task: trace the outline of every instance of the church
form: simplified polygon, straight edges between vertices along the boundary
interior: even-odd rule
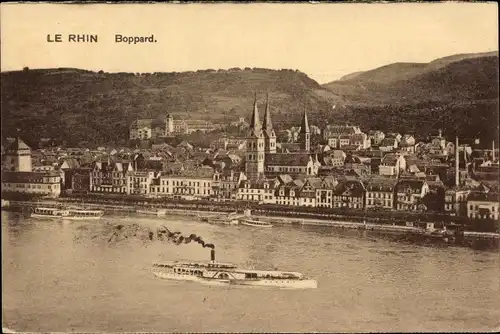
[[[255,96],[250,125],[246,137],[247,144],[246,150],[245,173],[249,181],[255,181],[269,178],[273,178],[281,174],[287,174],[293,176],[305,175],[310,176],[316,176],[320,165],[317,159],[310,154],[310,132],[306,109],[302,118],[299,137],[300,151],[292,153],[276,153],[277,144],[275,131],[273,127],[269,102],[269,96],[267,95],[263,122],[261,124],[257,101],[257,96]]]

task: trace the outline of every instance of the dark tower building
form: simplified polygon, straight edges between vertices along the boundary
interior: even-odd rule
[[[310,150],[310,131],[307,116],[306,110],[304,110],[303,118],[302,119],[300,131],[299,136],[299,141],[301,150],[309,152]]]

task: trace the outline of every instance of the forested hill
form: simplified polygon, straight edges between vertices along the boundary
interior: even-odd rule
[[[477,100],[496,98],[498,89],[498,52],[457,55],[437,59],[429,63],[396,63],[381,67],[370,71],[358,72],[345,76],[339,80],[323,85],[326,88],[355,104],[365,104],[370,105],[419,103],[428,101],[441,102],[451,102]]]
[[[280,120],[297,121],[305,108],[312,110],[327,110],[334,104],[343,103],[342,99],[327,90],[303,73],[291,70],[245,69],[217,70],[202,70],[194,72],[168,73],[107,73],[65,68],[5,72],[1,74],[2,114],[2,133],[6,136],[12,135],[18,127],[27,139],[35,142],[40,138],[47,137],[65,140],[69,146],[84,141],[95,143],[126,143],[130,123],[137,118],[157,118],[171,112],[176,118],[206,119],[216,123],[230,122],[244,117],[249,120],[256,91],[262,114],[268,92],[274,120],[278,125]]]
[[[423,137],[441,128],[445,135],[478,138],[487,144],[498,137],[498,53],[469,55],[455,55],[424,64],[394,64],[370,71],[354,73],[330,84],[320,85],[302,72],[291,70],[250,69],[210,70],[176,73],[106,73],[67,68],[5,72],[1,73],[2,138],[15,135],[17,127],[21,130],[21,134],[31,145],[36,145],[40,138],[53,138],[73,147],[85,141],[90,145],[127,144],[130,123],[137,118],[159,118],[170,112],[175,118],[206,119],[216,123],[228,123],[244,116],[249,121],[255,92],[257,92],[262,117],[268,91],[275,128],[279,130],[299,124],[303,110],[308,109],[310,123],[322,127],[328,123],[358,123],[363,130],[376,129],[409,133]]]

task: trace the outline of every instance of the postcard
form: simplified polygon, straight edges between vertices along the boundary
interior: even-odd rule
[[[498,4],[485,2],[403,3],[119,3],[11,3],[1,4],[2,262],[2,332],[11,332],[429,332],[500,331],[499,168]]]

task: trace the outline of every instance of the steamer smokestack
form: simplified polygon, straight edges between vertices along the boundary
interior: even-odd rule
[[[456,137],[455,150],[455,185],[458,186],[459,186],[459,145],[458,136]]]
[[[211,249],[211,261],[214,262],[215,262],[215,250],[213,249]]]

